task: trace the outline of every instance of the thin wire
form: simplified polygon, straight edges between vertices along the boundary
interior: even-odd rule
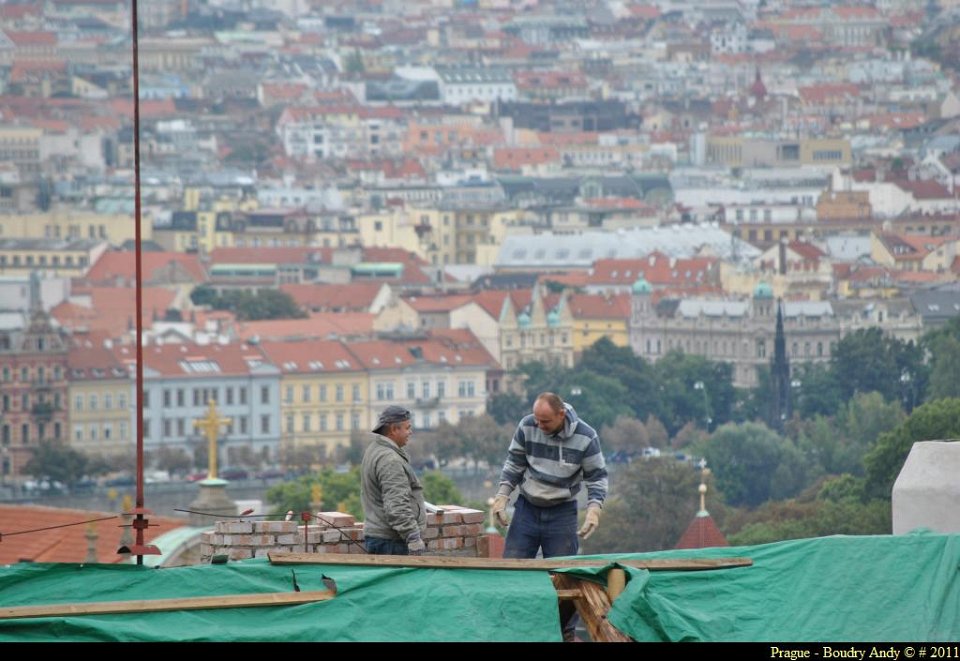
[[[90,523],[110,520],[118,518],[119,515],[113,515],[108,517],[103,517],[84,521],[62,524],[29,530],[25,530],[8,533],[0,533],[0,541],[4,537],[8,537],[13,536],[38,532],[52,530],[62,528]]]

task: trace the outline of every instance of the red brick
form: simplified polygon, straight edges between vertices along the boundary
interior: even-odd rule
[[[440,531],[439,533],[439,528],[435,527],[428,527],[423,534],[423,539],[433,539],[439,537]]]
[[[454,537],[459,537],[463,536],[463,526],[459,525],[449,525],[441,527],[441,537],[445,538]]]
[[[454,538],[442,538],[439,540],[440,544],[440,548],[444,550],[454,550],[463,548],[463,539],[458,537]]]
[[[297,531],[297,523],[294,521],[259,521],[254,523],[254,533],[275,534],[291,533]]]
[[[462,519],[465,524],[483,524],[486,522],[487,516],[484,512],[477,510],[466,510],[461,513]]]
[[[461,526],[462,533],[464,537],[475,537],[480,535],[484,533],[484,528],[482,524],[478,523],[466,525]]]
[[[240,560],[249,559],[253,557],[253,550],[248,548],[241,548],[235,547],[229,549],[229,560]]]
[[[253,526],[252,522],[226,521],[217,521],[215,525],[214,531],[218,533],[231,534],[253,534]]]

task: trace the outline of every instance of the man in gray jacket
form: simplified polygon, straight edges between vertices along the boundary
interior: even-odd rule
[[[426,528],[426,511],[422,485],[411,467],[409,457],[404,448],[412,434],[411,413],[402,407],[391,404],[382,411],[373,430],[374,436],[363,457],[361,471],[361,500],[365,518],[364,525],[366,550],[371,554],[402,555],[421,555],[426,548],[422,536]]]

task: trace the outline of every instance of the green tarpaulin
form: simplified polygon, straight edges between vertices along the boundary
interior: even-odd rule
[[[328,565],[271,566],[266,560],[168,569],[110,565],[21,564],[0,568],[0,607],[293,591],[294,575],[301,590],[324,590],[324,576],[335,580],[338,595],[332,600],[307,605],[67,617],[0,621],[0,641],[44,640],[203,641],[560,641],[556,596],[547,572],[359,567]],[[904,536],[830,537],[756,546],[595,557],[615,564],[616,558],[751,557],[753,567],[700,571],[647,572],[628,568],[628,586],[609,614],[610,621],[623,632],[640,641],[954,641],[960,639],[960,535],[913,534]],[[605,570],[567,570],[602,581]]]

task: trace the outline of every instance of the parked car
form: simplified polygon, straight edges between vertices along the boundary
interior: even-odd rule
[[[227,467],[218,471],[218,477],[227,480],[244,480],[249,479],[249,472],[245,469],[241,468]]]

